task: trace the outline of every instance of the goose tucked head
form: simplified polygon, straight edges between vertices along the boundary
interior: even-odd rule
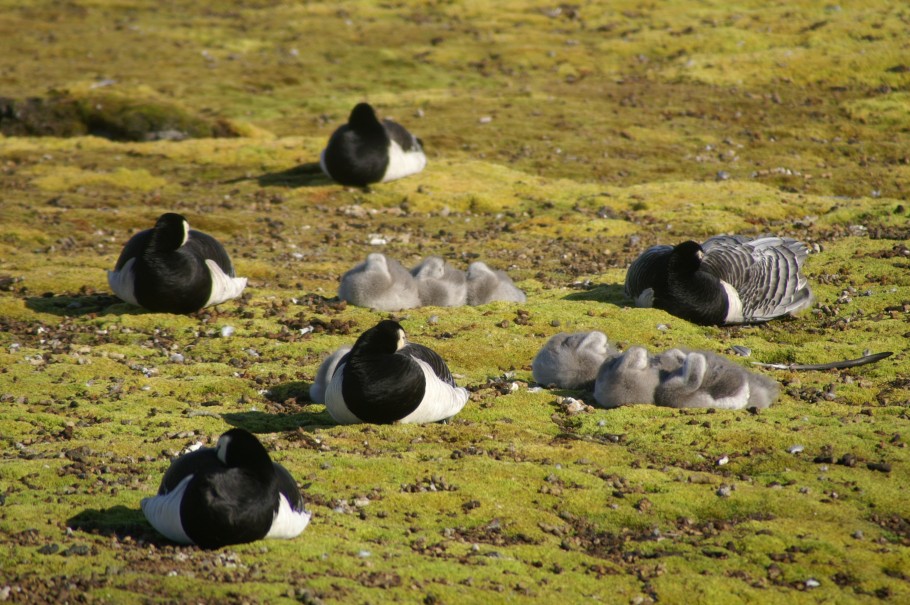
[[[272,466],[271,460],[265,448],[253,434],[243,428],[234,428],[221,435],[216,446],[216,454],[219,460],[227,467],[268,468]]]
[[[182,215],[175,213],[165,213],[157,219],[153,232],[153,240],[156,249],[160,250],[171,251],[176,250],[185,244],[189,236],[190,229],[187,221]]]
[[[361,102],[354,107],[349,117],[348,122],[351,128],[357,131],[382,130],[382,126],[377,117],[375,111],[371,105]]]
[[[398,322],[391,320],[383,320],[373,327],[367,330],[359,337],[352,350],[352,354],[391,355],[408,344],[405,332]]]
[[[679,244],[675,246],[669,257],[668,264],[669,270],[681,273],[693,273],[698,270],[704,257],[704,252],[700,244],[691,240]]]

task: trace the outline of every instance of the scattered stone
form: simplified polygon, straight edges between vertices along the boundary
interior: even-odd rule
[[[892,469],[891,464],[886,462],[871,462],[867,464],[867,468],[870,470],[882,472],[886,473],[890,473]]]
[[[788,447],[787,452],[791,454],[796,454],[800,453],[804,451],[804,446],[802,445],[790,445],[792,446]]]
[[[838,459],[837,464],[842,465],[848,467],[855,467],[857,459],[855,455],[849,453],[844,455]]]

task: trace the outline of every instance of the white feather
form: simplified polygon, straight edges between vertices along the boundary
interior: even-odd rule
[[[133,268],[136,260],[135,257],[130,259],[117,271],[107,271],[108,284],[116,296],[122,300],[133,305],[140,306],[135,297],[135,276]]]
[[[319,163],[320,167],[323,172],[328,178],[333,179],[327,168],[325,161],[325,155],[326,151],[325,149],[320,152]]]
[[[292,507],[284,494],[279,493],[279,509],[272,522],[270,529],[264,538],[286,539],[290,539],[295,537],[301,533],[307,526],[312,515],[304,510],[296,511]]]
[[[654,293],[654,289],[649,287],[643,290],[635,299],[635,303],[637,307],[642,308],[649,308],[653,307]]]
[[[160,533],[170,540],[182,544],[192,544],[193,542],[187,535],[183,528],[180,513],[180,509],[183,496],[188,484],[193,477],[192,473],[186,477],[170,493],[142,499],[140,505],[145,516],[151,525]]]
[[[427,362],[419,359],[413,359],[422,368],[425,378],[425,395],[415,411],[397,422],[404,423],[429,423],[447,419],[457,414],[465,405],[469,396],[468,391],[461,387],[453,387],[439,378]]]
[[[243,277],[231,277],[227,275],[215,261],[208,258],[205,262],[210,271],[212,282],[212,288],[210,296],[204,306],[206,307],[219,304],[236,297],[240,296],[247,283],[247,278]]]
[[[405,152],[396,141],[391,140],[389,150],[389,160],[387,168],[382,180],[382,182],[386,182],[398,179],[421,172],[424,168],[427,161],[426,156],[422,149],[418,146],[414,150]]]
[[[728,301],[728,311],[723,323],[730,324],[742,323],[744,320],[743,309],[743,305],[737,290],[730,284],[720,279],[720,282],[726,292]]]
[[[325,402],[326,408],[332,418],[339,424],[357,424],[363,421],[349,411],[343,397],[342,390],[343,375],[346,364],[338,367],[335,372],[325,391]]]

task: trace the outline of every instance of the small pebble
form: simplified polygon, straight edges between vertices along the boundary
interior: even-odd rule
[[[720,497],[729,497],[732,492],[732,488],[727,485],[721,485],[716,491],[716,495]]]
[[[656,329],[660,331],[665,331],[669,330],[669,326],[668,326],[665,324],[661,323],[656,326]]]
[[[725,465],[729,462],[729,457],[725,455],[716,461],[716,465],[720,466]]]
[[[805,583],[806,587],[809,588],[816,588],[820,586],[820,584],[817,580],[810,578]]]
[[[223,326],[220,331],[221,335],[221,336],[226,338],[232,336],[235,332],[235,328],[231,326]]]
[[[729,179],[730,178],[730,174],[726,171],[721,170],[717,172],[716,176],[716,180],[719,181],[724,181]]]
[[[751,349],[747,347],[739,345],[735,345],[730,348],[736,354],[745,357],[749,357],[751,354]]]
[[[795,454],[800,453],[804,451],[804,446],[802,445],[791,445],[788,449],[787,447],[787,452],[791,454]]]
[[[183,363],[185,359],[184,355],[183,355],[179,353],[174,353],[169,358],[172,363]]]
[[[855,539],[860,540],[864,538],[864,532],[861,530],[855,530],[857,531],[853,532],[852,537]]]

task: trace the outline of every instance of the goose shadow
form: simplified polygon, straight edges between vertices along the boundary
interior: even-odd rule
[[[631,302],[625,294],[624,284],[599,284],[586,289],[571,293],[563,297],[563,300],[578,301],[593,301],[610,303],[620,307],[631,306]]]
[[[107,509],[86,509],[67,519],[67,527],[95,535],[109,536],[116,536],[121,540],[127,536],[136,541],[140,540],[160,546],[173,544],[157,532],[149,525],[140,509],[127,508],[121,504]]]
[[[225,181],[226,185],[255,179],[261,187],[281,186],[295,188],[331,185],[335,183],[323,173],[318,162],[308,162],[283,171],[267,173],[256,176],[246,177],[240,177]]]
[[[70,317],[94,314],[107,314],[122,315],[144,313],[145,310],[125,302],[115,296],[108,294],[76,295],[46,293],[45,295],[25,298],[25,304],[27,308],[38,312]]]

